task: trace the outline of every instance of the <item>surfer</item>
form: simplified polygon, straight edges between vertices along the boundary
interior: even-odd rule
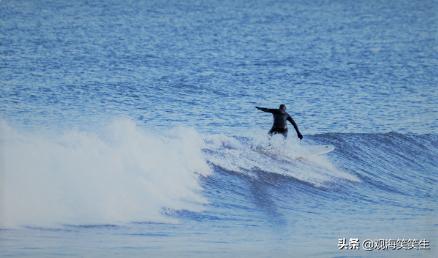
[[[296,123],[292,118],[286,111],[286,107],[284,104],[280,104],[279,109],[272,109],[260,107],[255,107],[259,110],[273,114],[273,123],[272,127],[269,132],[269,135],[282,134],[286,139],[287,137],[288,132],[287,125],[287,121],[288,121],[292,124],[296,131],[297,135],[300,140],[304,138],[303,137],[299,130],[297,125]]]

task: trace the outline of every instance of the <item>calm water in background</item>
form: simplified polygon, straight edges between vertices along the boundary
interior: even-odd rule
[[[381,238],[426,238],[432,241],[432,251],[387,252],[376,255],[401,256],[436,255],[437,232],[438,100],[437,1],[65,1],[3,1],[0,5],[0,99],[3,192],[0,236],[1,256],[85,256],[282,257],[307,256],[330,257],[346,255],[373,256],[375,252],[340,252],[336,247],[338,237]],[[304,143],[333,144],[337,149],[330,154],[307,161],[293,161],[259,152],[267,148],[265,133],[270,127],[271,117],[255,110],[254,106],[275,107],[284,102],[305,136]],[[291,131],[286,154],[299,155],[299,146]]]

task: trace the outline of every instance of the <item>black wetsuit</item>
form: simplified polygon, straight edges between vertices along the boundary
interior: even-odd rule
[[[298,138],[302,139],[303,137],[299,130],[297,125],[290,115],[286,112],[279,109],[273,109],[257,107],[256,108],[262,111],[272,113],[273,115],[273,123],[272,127],[269,132],[270,135],[277,134],[282,134],[286,139],[288,132],[287,125],[287,121],[288,121],[293,125],[295,130],[296,130]]]

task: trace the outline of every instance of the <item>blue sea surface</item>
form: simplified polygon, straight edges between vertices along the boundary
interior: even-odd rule
[[[438,30],[438,2],[430,0],[288,1],[172,1],[84,1],[1,0],[0,9],[0,257],[288,257],[438,257]],[[338,250],[338,238],[368,239],[428,239],[431,244],[431,250]],[[291,126],[288,140],[265,136],[272,123],[271,115],[256,110],[255,106],[275,108],[285,103],[304,136],[299,143]],[[306,145],[334,145],[335,151],[322,155],[309,155]]]

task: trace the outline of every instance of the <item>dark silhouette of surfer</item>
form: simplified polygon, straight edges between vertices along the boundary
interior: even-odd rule
[[[286,111],[286,105],[282,104],[281,104],[278,109],[272,109],[260,107],[256,107],[257,109],[262,111],[265,112],[272,113],[273,117],[273,123],[272,127],[269,132],[269,135],[281,134],[282,135],[286,138],[288,133],[287,122],[288,121],[292,124],[296,131],[297,135],[299,139],[303,139],[303,137],[299,130],[297,125],[296,123],[292,118]]]

